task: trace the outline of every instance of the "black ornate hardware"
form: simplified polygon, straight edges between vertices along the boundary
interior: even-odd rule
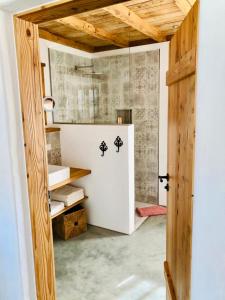
[[[118,135],[115,141],[114,140],[114,145],[118,148],[116,152],[119,152],[120,147],[124,146],[123,145],[123,142],[119,136]]]
[[[99,148],[102,152],[101,156],[103,157],[104,156],[104,152],[108,150],[108,148],[105,142],[106,141],[102,141],[102,142],[99,147]]]
[[[162,183],[165,178],[168,182],[169,180],[169,175],[167,172],[167,175],[163,176],[158,176],[159,179],[161,183]]]
[[[167,191],[168,193],[169,189],[169,184],[167,183],[165,187],[164,187]]]

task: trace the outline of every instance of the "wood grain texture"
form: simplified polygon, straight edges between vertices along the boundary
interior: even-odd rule
[[[81,204],[89,198],[85,196],[84,198],[76,202],[69,206],[65,207],[61,211],[56,213],[56,214],[51,216],[51,219],[53,219],[64,213],[74,207],[80,204]]]
[[[93,50],[83,50],[90,52],[99,51],[104,47],[112,45],[112,41],[105,39],[101,39],[98,35],[93,36],[84,31],[60,23],[56,21],[65,17],[73,16],[90,24],[95,28],[100,28],[106,32],[113,35],[127,45],[132,46],[138,45],[139,40],[144,44],[149,44],[149,37],[154,36],[154,40],[162,40],[168,36],[172,36],[177,30],[187,14],[187,9],[184,13],[173,0],[150,0],[152,1],[140,0],[123,1],[117,0],[106,0],[96,1],[84,0],[70,1],[64,0],[59,3],[51,3],[32,10],[30,13],[26,12],[20,15],[20,17],[35,22],[39,23],[39,28],[44,31],[45,38],[82,50],[85,46],[89,46]],[[118,4],[122,4],[123,9],[118,15],[117,10]],[[106,7],[110,7],[111,11],[114,9],[116,14],[107,11]],[[190,4],[190,8],[196,0],[187,0]],[[46,32],[51,33],[48,36]]]
[[[120,38],[113,34],[109,32],[108,32],[100,27],[96,27],[93,25],[87,22],[76,17],[71,16],[73,17],[68,17],[61,19],[57,20],[58,23],[62,24],[66,27],[67,27],[83,32],[87,33],[87,34],[99,39],[105,40],[117,46],[122,47],[128,47],[128,43],[121,38]]]
[[[174,288],[171,276],[170,275],[169,267],[167,262],[165,260],[164,265],[164,274],[166,282],[167,292],[167,294],[168,300],[176,300],[176,297]]]
[[[54,20],[65,17],[85,12],[90,11],[118,3],[123,3],[129,0],[100,0],[102,1],[96,0],[91,1],[89,0],[73,0],[71,1],[59,1],[55,3],[41,6],[42,7],[23,13],[16,15],[23,19],[33,23],[39,24],[47,21]]]
[[[45,130],[46,134],[47,133],[57,132],[61,130],[61,128],[51,127],[46,127]]]
[[[61,182],[54,185],[48,187],[48,190],[51,191],[52,191],[63,186],[72,182],[80,178],[88,175],[91,174],[91,170],[75,168],[70,168],[70,178],[67,179]]]
[[[181,11],[185,14],[189,14],[188,13],[190,10],[192,6],[190,2],[187,0],[175,0],[176,5],[178,6]]]
[[[21,19],[15,18],[15,30],[17,54],[19,78],[23,125],[28,187],[31,225],[32,229],[33,246],[36,281],[37,299],[42,300],[55,300],[55,280],[54,259],[51,220],[49,215],[48,202],[48,185],[46,147],[43,109],[41,81],[41,68],[39,59],[38,38],[38,27]]]
[[[55,34],[52,33],[42,29],[39,29],[39,37],[59,44],[77,49],[91,53],[94,52],[94,48],[88,45],[77,42],[72,40],[68,38],[65,38],[59,35]]]
[[[177,82],[195,73],[196,69],[196,48],[193,48],[182,56],[180,60],[173,66],[173,68],[168,71],[167,74],[166,82],[168,86]]]
[[[184,77],[183,76],[169,84],[169,114],[168,137],[168,170],[170,177],[169,183],[170,187],[168,195],[167,243],[167,261],[172,283],[173,283],[175,294],[177,300],[190,300],[191,268],[192,236],[192,219],[193,187],[194,156],[195,134],[195,87],[196,77],[195,72],[191,72],[190,74]],[[170,47],[170,59],[169,74],[179,67],[177,66],[182,66],[182,61],[197,49],[198,13],[198,1],[188,15],[178,31],[171,40]]]
[[[138,31],[141,32],[149,37],[150,37],[156,41],[160,42],[165,41],[165,37],[163,34],[157,27],[150,24],[143,19],[141,18],[135,13],[131,10],[125,6],[121,4],[117,5],[116,5],[105,8],[105,11],[109,12],[111,14],[115,17],[119,19],[124,23],[134,28]]]

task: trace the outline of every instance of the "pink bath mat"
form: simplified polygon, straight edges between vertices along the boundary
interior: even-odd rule
[[[136,210],[139,216],[142,217],[152,216],[165,215],[167,214],[167,208],[162,206],[155,205],[153,206],[146,207],[140,208],[136,208]]]

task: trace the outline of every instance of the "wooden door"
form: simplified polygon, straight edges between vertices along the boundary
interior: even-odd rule
[[[197,32],[198,16],[198,1],[194,6],[178,31],[171,41],[170,46],[169,70],[167,74],[167,84],[169,87],[169,102],[168,125],[168,172],[170,177],[169,181],[168,204],[167,237],[167,252],[165,266],[165,273],[167,281],[167,299],[190,300],[191,264],[192,238],[192,219],[193,189],[194,151],[195,137],[195,96],[196,76],[195,72],[196,68]]]

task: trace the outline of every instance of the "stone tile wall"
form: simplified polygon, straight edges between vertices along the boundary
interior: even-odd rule
[[[54,114],[54,122],[59,123],[94,123],[94,101],[92,83],[92,75],[84,75],[91,72],[91,68],[84,68],[75,70],[75,66],[88,66],[93,63],[90,59],[77,56],[51,49],[49,49],[50,64],[51,82],[52,96],[57,99]]]
[[[46,136],[46,143],[51,145],[51,151],[50,149],[47,153],[48,159],[48,164],[59,165],[61,165],[61,155],[60,138],[60,132],[58,131],[59,132],[55,132],[47,133]]]
[[[132,120],[135,126],[135,178],[136,200],[144,202],[157,202],[158,194],[158,155],[159,97],[159,50],[154,51],[144,52],[127,55],[114,56],[94,59],[94,68],[96,72],[101,72],[105,75],[100,79],[93,79],[94,88],[98,91],[98,99],[94,102],[98,104],[97,114],[95,116],[95,123],[115,123],[117,118],[116,109],[132,109]]]
[[[98,58],[93,60],[78,57],[53,50],[50,51],[51,63],[51,74],[53,95],[57,100],[56,110],[54,113],[54,120],[58,122],[111,124],[116,122],[116,109],[132,109],[132,117],[135,128],[135,178],[136,200],[144,202],[158,202],[158,134],[159,112],[159,50],[143,52],[132,54]],[[91,76],[82,74],[78,74],[71,69],[74,64],[94,65],[94,72],[103,74]]]

